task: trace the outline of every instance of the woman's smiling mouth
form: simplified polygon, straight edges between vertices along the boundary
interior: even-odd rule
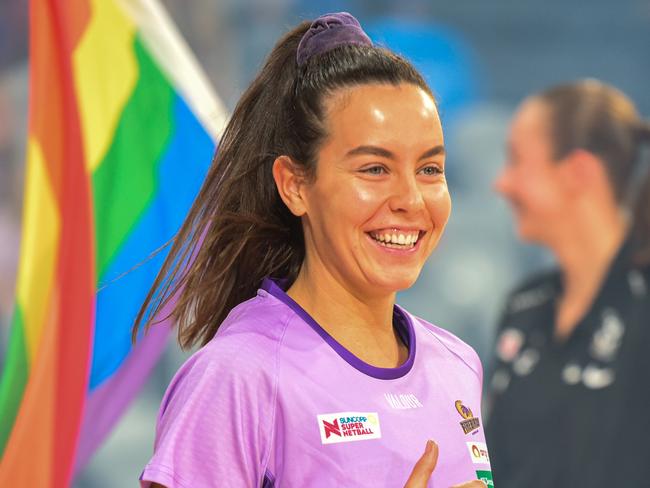
[[[403,250],[407,250],[415,248],[419,240],[426,232],[421,230],[417,230],[393,228],[386,228],[368,232],[367,233],[376,243],[385,248]]]

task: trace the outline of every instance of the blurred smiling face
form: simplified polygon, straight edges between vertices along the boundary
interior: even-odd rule
[[[529,99],[523,103],[515,115],[511,124],[509,135],[507,160],[495,183],[495,189],[508,200],[514,212],[518,234],[524,240],[543,244],[552,241],[554,234],[558,232],[569,202],[569,196],[563,184],[562,173],[564,169],[560,161],[554,161],[553,148],[548,124],[549,114],[548,109],[544,103],[536,99]]]
[[[353,289],[374,293],[394,292],[410,287],[416,280],[426,260],[438,243],[449,217],[451,204],[444,172],[445,158],[442,129],[434,101],[425,91],[411,84],[391,85],[375,84],[345,89],[335,93],[326,102],[326,128],[328,135],[319,153],[315,180],[306,187],[304,199],[306,212],[303,216],[308,264],[319,262],[334,276]]]

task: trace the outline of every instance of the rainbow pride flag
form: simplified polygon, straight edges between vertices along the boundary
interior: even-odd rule
[[[16,305],[0,386],[0,487],[65,487],[110,430],[146,378],[166,342],[170,326],[157,326],[133,348],[130,337],[131,324],[165,254],[146,259],[176,233],[204,178],[226,117],[223,107],[169,19],[156,0],[30,0],[30,99],[22,246],[17,282]],[[119,277],[143,261],[141,266]]]

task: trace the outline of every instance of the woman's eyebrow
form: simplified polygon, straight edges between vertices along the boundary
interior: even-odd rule
[[[346,153],[346,157],[360,155],[371,155],[378,156],[393,160],[396,159],[394,154],[390,151],[383,148],[377,146],[367,145],[361,145],[351,150]]]
[[[390,151],[382,147],[369,145],[361,145],[347,152],[346,157],[361,155],[372,155],[394,160],[396,159],[395,155]],[[420,156],[418,160],[426,159],[427,158],[438,155],[445,154],[444,146],[438,145],[426,151]]]
[[[445,149],[443,145],[438,145],[426,151],[420,156],[419,160],[427,159],[428,158],[439,155],[444,155],[445,153]]]

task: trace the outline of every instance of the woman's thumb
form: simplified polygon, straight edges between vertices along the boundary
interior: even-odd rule
[[[433,440],[428,440],[426,446],[425,451],[415,465],[409,478],[404,488],[425,488],[436,466],[439,452],[437,444]]]

